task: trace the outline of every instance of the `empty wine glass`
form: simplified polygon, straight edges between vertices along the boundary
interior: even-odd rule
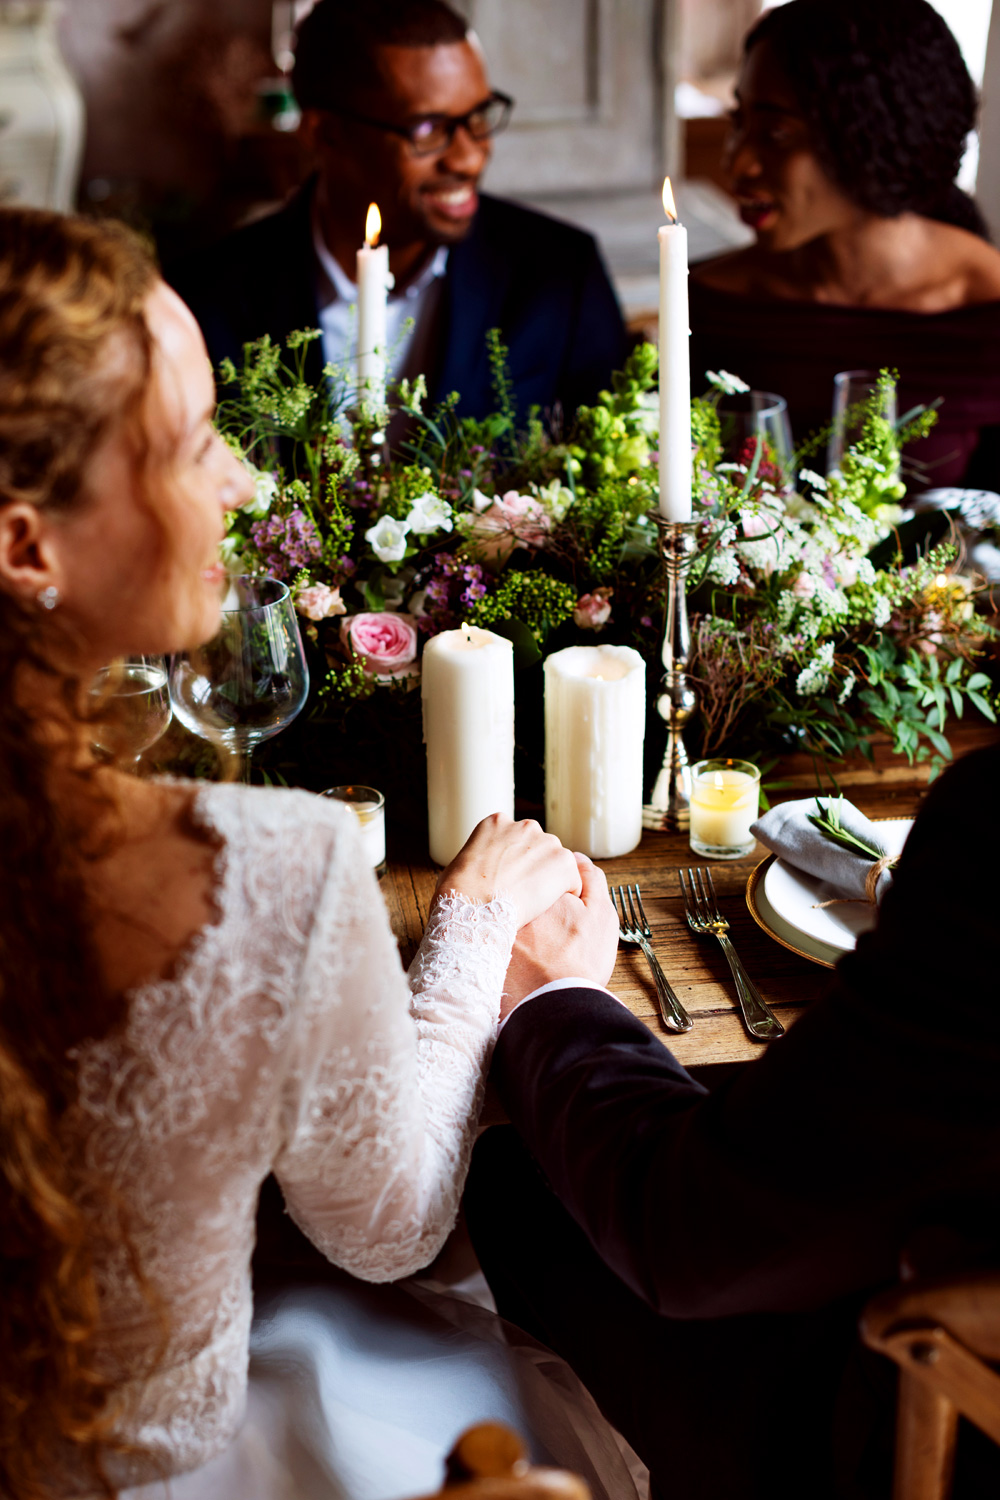
[[[166,661],[162,655],[139,655],[122,658],[98,670],[90,689],[93,711],[91,726],[93,747],[108,759],[124,764],[136,764],[143,752],[154,744],[166,730],[171,718],[171,709]]]
[[[848,370],[835,374],[832,414],[832,427],[827,449],[826,472],[839,471],[845,453],[860,437],[871,395],[878,389],[879,372],[875,370]],[[884,395],[881,414],[895,425],[897,415],[895,389],[891,387]]]
[[[793,444],[787,404],[784,398],[774,393],[753,390],[722,396],[717,407],[723,452],[727,461],[743,463],[749,470],[760,445],[758,471],[759,477],[770,479],[778,490],[790,488],[795,479],[792,473]],[[776,468],[779,472],[777,476],[772,472]]]
[[[233,578],[217,636],[203,646],[175,655],[170,670],[170,692],[176,717],[193,733],[240,755],[242,780],[249,782],[253,747],[291,724],[306,702],[309,686],[309,674],[290,590],[276,579],[245,576]]]

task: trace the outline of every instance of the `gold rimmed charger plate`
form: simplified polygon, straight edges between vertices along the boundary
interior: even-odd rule
[[[749,875],[746,891],[746,902],[751,915],[760,927],[778,943],[800,956],[832,970],[837,963],[852,947],[829,944],[801,930],[779,914],[768,899],[765,887],[765,876],[778,857],[772,853],[759,863]],[[879,822],[905,823],[912,827],[912,819],[880,818],[872,821]]]

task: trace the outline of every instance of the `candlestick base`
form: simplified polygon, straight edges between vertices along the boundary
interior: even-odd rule
[[[650,800],[643,808],[643,827],[661,831],[686,831],[690,826],[691,774],[682,732],[697,709],[697,698],[688,681],[687,668],[690,652],[690,636],[686,603],[686,578],[697,549],[696,524],[691,522],[670,522],[655,513],[652,518],[657,526],[666,582],[666,618],[661,656],[664,671],[656,706],[667,727],[667,740],[663,763],[653,788]]]

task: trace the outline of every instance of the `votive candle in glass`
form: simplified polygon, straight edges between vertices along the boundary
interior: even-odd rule
[[[384,796],[376,789],[362,785],[342,785],[325,790],[321,795],[345,803],[351,807],[360,825],[362,846],[369,864],[379,878],[385,873],[386,865],[385,808]]]
[[[728,758],[699,760],[692,768],[692,787],[690,807],[690,847],[702,857],[718,859],[738,859],[753,851],[755,840],[749,829],[758,816],[760,781],[760,770],[749,762]]]

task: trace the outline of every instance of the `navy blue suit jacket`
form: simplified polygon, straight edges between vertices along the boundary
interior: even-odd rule
[[[612,1271],[657,1312],[680,1319],[810,1310],[896,1280],[900,1250],[928,1225],[947,1227],[991,1254],[997,1250],[1000,1209],[1000,873],[1000,799],[990,793],[1000,773],[1000,746],[962,759],[932,790],[909,839],[876,927],[838,967],[835,985],[766,1054],[708,1095],[646,1027],[610,997],[589,991],[555,990],[516,1009],[499,1037],[491,1073],[510,1118],[558,1197]]]
[[[485,338],[487,331],[497,326],[510,352],[510,369],[518,417],[523,420],[532,404],[547,410],[559,403],[567,413],[595,398],[625,358],[625,336],[620,310],[593,237],[576,228],[517,205],[484,195],[470,235],[450,250],[435,367],[426,372],[431,403],[456,390],[462,398],[458,413],[483,418],[495,409]],[[311,190],[308,185],[278,212],[253,223],[167,271],[167,278],[198,317],[213,363],[227,356],[240,366],[243,344],[266,333],[278,341],[294,330],[319,325],[309,207]],[[319,343],[310,346],[309,374],[318,381],[323,363]]]

